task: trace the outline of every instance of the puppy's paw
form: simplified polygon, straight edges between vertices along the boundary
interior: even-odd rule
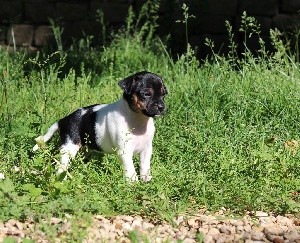
[[[136,173],[134,173],[134,174],[130,176],[126,175],[125,178],[126,176],[126,181],[129,182],[134,182],[138,181],[138,177]]]
[[[150,175],[141,175],[141,180],[144,182],[150,182],[152,180],[152,176]]]
[[[33,152],[37,151],[40,147],[39,146],[37,143],[32,149]]]
[[[67,168],[60,166],[57,170],[56,175],[59,180],[60,181],[64,181],[69,177],[71,179],[73,178],[71,174],[68,172]]]

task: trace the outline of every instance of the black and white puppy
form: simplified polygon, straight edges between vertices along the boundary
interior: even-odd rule
[[[61,173],[67,170],[70,158],[74,158],[80,148],[84,146],[101,151],[105,153],[116,153],[123,164],[124,168],[125,177],[130,180],[134,181],[138,180],[137,174],[133,162],[133,154],[139,154],[140,158],[140,178],[144,181],[150,181],[152,177],[150,171],[150,161],[152,153],[152,142],[155,130],[153,118],[162,115],[165,110],[164,97],[168,92],[160,76],[149,72],[143,71],[128,77],[123,80],[119,81],[119,85],[123,90],[123,97],[115,103],[107,104],[97,104],[82,108],[75,111],[52,125],[44,136],[41,136],[36,139],[37,143],[33,148],[35,152],[43,142],[47,142],[58,129],[59,131],[62,145],[60,149],[61,157],[61,161],[57,173]]]

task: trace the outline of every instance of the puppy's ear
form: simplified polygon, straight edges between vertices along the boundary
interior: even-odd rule
[[[132,88],[134,81],[135,83],[134,76],[133,74],[132,76],[130,76],[124,79],[119,81],[118,84],[123,90],[125,94],[130,94],[132,89]]]

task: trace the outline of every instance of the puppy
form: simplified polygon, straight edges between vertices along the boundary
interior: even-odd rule
[[[128,77],[118,83],[123,90],[123,97],[115,103],[107,104],[98,104],[80,108],[52,125],[44,136],[41,136],[36,139],[37,143],[33,148],[35,152],[43,142],[47,142],[58,129],[62,144],[60,149],[61,159],[57,173],[59,174],[67,170],[70,159],[75,157],[80,148],[84,146],[107,153],[115,153],[123,164],[125,177],[132,181],[138,180],[137,174],[133,162],[133,154],[139,154],[140,160],[140,179],[146,182],[150,181],[152,177],[150,171],[150,161],[152,153],[152,142],[155,130],[153,118],[162,115],[165,110],[164,98],[167,93],[167,90],[163,82],[161,77],[153,73],[143,71]]]

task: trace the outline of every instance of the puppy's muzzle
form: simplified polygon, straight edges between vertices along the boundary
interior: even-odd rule
[[[162,113],[165,111],[165,107],[164,103],[159,103],[156,105],[159,112]]]
[[[165,110],[166,110],[165,106],[163,102],[156,102],[154,103],[148,108],[146,112],[148,116],[153,117],[157,117],[164,114]]]

